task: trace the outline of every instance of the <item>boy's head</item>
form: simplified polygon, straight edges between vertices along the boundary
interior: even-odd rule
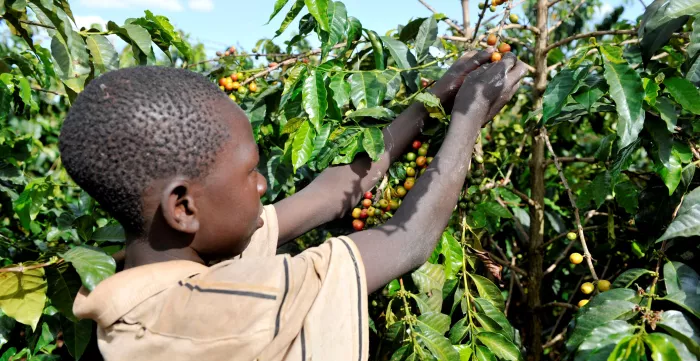
[[[262,225],[259,217],[262,211],[260,198],[266,189],[265,180],[257,171],[258,153],[249,122],[243,111],[212,83],[201,75],[181,69],[157,67],[136,67],[109,72],[92,81],[78,97],[64,121],[59,142],[63,162],[70,176],[124,226],[130,238],[142,238],[148,234],[154,248],[172,247],[172,240],[163,237],[183,240],[192,248],[204,257],[230,256],[241,252],[254,231]]]

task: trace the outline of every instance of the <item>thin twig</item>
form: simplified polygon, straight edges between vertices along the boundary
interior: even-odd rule
[[[544,249],[551,244],[565,237],[570,231],[566,231],[566,232],[560,234],[554,237],[542,245],[542,249]],[[584,231],[588,231],[605,228],[608,227],[605,225],[595,225],[597,226],[593,226],[583,227]]]
[[[566,335],[566,330],[564,330],[546,343],[542,346],[544,350],[545,349],[549,348],[553,346],[557,343],[564,340],[564,336]]]
[[[596,163],[597,159],[593,157],[558,157],[559,161],[562,163],[582,162],[583,163]],[[551,160],[547,160],[547,164],[552,164],[553,160],[549,159]]]
[[[598,277],[594,268],[591,255],[588,249],[581,222],[578,208],[576,204],[575,198],[571,189],[569,186],[560,164],[549,139],[546,128],[543,128],[542,131],[546,145],[554,160],[554,163],[558,171],[563,184],[567,192],[571,204],[574,211],[575,221],[578,231],[579,237],[590,272],[595,281],[597,281]]]
[[[0,273],[14,272],[15,273],[22,273],[29,270],[41,268],[56,264],[56,265],[60,264],[65,260],[60,259],[58,260],[53,260],[43,263],[27,266],[20,265],[12,267],[0,268]]]
[[[507,301],[506,302],[504,312],[504,314],[507,318],[510,304],[512,300],[513,292],[515,281],[518,276],[512,273],[510,275],[510,282]],[[512,256],[511,259],[511,267],[515,267],[516,256]]]
[[[66,95],[55,91],[38,87],[32,87],[32,90],[48,93],[60,96],[66,96]]]
[[[40,23],[31,21],[23,20],[20,19],[19,22],[24,24],[36,26],[54,30],[56,30],[57,29],[53,26],[47,25]],[[5,19],[1,16],[0,15],[0,20],[4,20]]]
[[[692,141],[688,140],[688,143],[693,154],[696,160],[700,160],[700,153]]]
[[[576,40],[584,38],[604,36],[605,35],[630,35],[637,34],[637,29],[628,29],[626,30],[615,30],[595,31],[587,33],[578,34],[565,38],[550,45],[546,48],[547,53],[551,50],[562,46]]]
[[[548,29],[548,33],[550,33],[556,29],[563,24],[566,20],[570,19],[573,15],[577,13],[577,11],[586,1],[587,0],[582,0],[577,4],[576,4],[574,8],[570,11],[568,16],[565,18],[560,19],[558,22]]]
[[[464,33],[464,29],[461,27],[457,25],[448,18],[443,21],[456,30],[460,33]],[[423,0],[417,0],[422,4],[429,10],[435,14],[438,14],[438,12]]]
[[[222,59],[229,58],[255,57],[303,57],[307,53],[298,54],[276,53],[241,53],[239,54],[235,54],[213,57],[215,58],[208,59],[187,65],[187,67],[192,67],[206,63],[218,61]]]
[[[572,309],[577,309],[575,308],[577,307],[572,304],[564,302],[550,302],[540,306],[540,308],[555,307],[565,308]]]
[[[472,48],[477,42],[477,35],[482,22],[486,12],[486,8],[490,6],[489,4],[490,4],[489,0],[484,0],[484,6],[481,10],[480,14],[479,14],[476,25],[473,31],[471,42],[472,44]]]
[[[499,16],[503,14],[503,13],[508,10],[504,10],[502,11],[497,13],[493,15],[489,18],[485,20],[484,21],[485,24],[487,24],[491,21],[495,19]],[[524,0],[520,0],[512,5],[511,9],[524,3],[526,1]]]

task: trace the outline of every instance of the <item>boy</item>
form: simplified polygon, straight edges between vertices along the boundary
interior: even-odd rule
[[[97,320],[99,349],[106,360],[367,360],[368,352],[367,294],[425,262],[449,219],[463,184],[477,134],[514,94],[526,68],[509,53],[499,63],[487,64],[491,50],[463,55],[431,90],[452,114],[452,121],[441,149],[394,216],[382,226],[330,240],[295,257],[274,254],[278,246],[311,229],[343,215],[382,177],[391,163],[419,132],[427,116],[422,104],[412,105],[384,130],[386,151],[377,163],[361,157],[351,164],[327,169],[302,191],[273,205],[263,206],[259,200],[266,190],[266,180],[257,172],[258,152],[248,120],[241,109],[201,75],[173,68],[141,67],[113,71],[94,80],[76,100],[63,125],[60,140],[61,155],[69,175],[123,225],[127,234],[125,269],[100,283],[91,293],[83,288],[73,303],[76,316]],[[232,257],[209,268],[207,263]]]

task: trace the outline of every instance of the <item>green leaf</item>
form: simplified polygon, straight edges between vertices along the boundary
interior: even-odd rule
[[[415,354],[413,353],[413,349],[412,345],[404,345],[397,350],[393,353],[390,360],[388,361],[410,361],[408,360],[414,361],[415,357]]]
[[[68,350],[75,360],[79,360],[88,346],[92,335],[93,323],[92,319],[84,319],[77,322],[65,321],[62,322],[63,337]]]
[[[686,74],[686,79],[696,85],[700,85],[700,57],[696,57],[695,60],[691,66]]]
[[[620,147],[625,147],[636,140],[644,125],[644,112],[642,106],[642,101],[644,97],[644,91],[641,79],[638,73],[626,63],[613,63],[606,58],[604,76],[610,88],[610,96],[615,101],[618,116],[617,131],[619,138],[618,143]]]
[[[367,71],[369,72],[360,72],[354,73],[350,76],[349,81],[351,89],[350,96],[356,109],[371,108],[381,106],[386,92],[386,86],[381,82],[379,80],[376,73]]]
[[[633,215],[637,213],[638,205],[638,199],[639,191],[637,187],[630,181],[625,181],[615,185],[614,189],[615,197],[619,205],[623,207],[627,213]]]
[[[504,218],[508,219],[512,218],[511,213],[505,208],[499,204],[495,202],[484,202],[486,203],[481,203],[476,206],[476,210],[484,212],[487,215],[499,218]]]
[[[646,9],[642,18],[638,32],[639,37],[643,63],[647,64],[656,51],[667,44],[673,33],[681,28],[688,21],[688,15],[679,17],[669,15],[668,9],[670,4],[669,0],[654,0]]]
[[[135,24],[126,24],[122,27],[128,36],[137,47],[143,53],[147,56],[151,54],[152,50],[151,45],[152,39],[149,32],[143,27],[139,25]]]
[[[622,171],[628,169],[632,162],[632,155],[634,154],[641,144],[641,140],[637,139],[618,151],[618,153],[610,169],[610,176],[614,182]]]
[[[369,39],[372,46],[374,60],[375,62],[375,68],[379,70],[385,70],[385,62],[384,57],[383,44],[377,33],[371,30],[365,29],[366,34],[368,39]]]
[[[476,352],[476,357],[477,361],[495,361],[497,360],[495,355],[486,347],[485,346],[477,345]]]
[[[4,315],[2,311],[0,311],[0,348],[7,343],[10,339],[10,335],[15,326],[16,322],[14,319],[8,316]],[[2,360],[1,356],[0,360]]]
[[[645,92],[645,97],[644,99],[649,105],[654,106],[656,102],[660,88],[658,84],[652,79],[646,78],[642,78],[643,85]]]
[[[460,361],[459,353],[457,352],[448,339],[421,322],[419,322],[420,328],[420,332],[415,333],[419,339],[431,352],[439,361]]]
[[[19,272],[8,272],[0,273],[0,310],[6,315],[13,318],[18,322],[31,326],[34,331],[41,316],[46,300],[47,283],[44,278],[44,268],[36,268]]]
[[[465,317],[456,322],[450,329],[449,334],[449,338],[452,344],[459,344],[466,336],[470,328],[467,317],[466,315]]]
[[[613,320],[595,328],[585,340],[581,344],[578,348],[574,361],[606,361],[609,355],[615,348],[617,344],[625,338],[634,334],[636,327],[625,321],[617,320]]]
[[[688,237],[700,235],[700,186],[686,195],[681,206],[678,210],[677,217],[673,220],[664,233],[657,241],[658,242],[677,237]]]
[[[415,47],[417,60],[420,62],[428,55],[428,50],[431,45],[436,42],[438,30],[437,27],[437,23],[434,17],[431,16],[424,20],[419,29],[415,42]]]
[[[78,246],[67,251],[59,255],[72,264],[80,276],[82,283],[88,290],[92,291],[100,282],[114,274],[116,269],[116,263],[114,259],[99,249],[85,246]]]
[[[41,208],[46,202],[52,188],[50,184],[46,183],[43,178],[36,178],[29,183],[21,194],[13,203],[14,210],[19,218],[22,225],[25,229],[29,229],[31,221],[35,219]]]
[[[700,3],[696,0],[671,0],[669,5],[666,11],[666,16],[671,17],[678,17],[686,15],[692,15],[694,16],[700,13]]]
[[[559,114],[568,97],[576,90],[580,83],[588,74],[590,66],[585,66],[575,69],[565,68],[550,81],[544,94],[543,118],[542,121],[546,124],[548,120]]]
[[[359,118],[368,117],[378,119],[384,119],[391,120],[396,117],[395,113],[389,109],[380,106],[376,106],[378,107],[364,108],[360,109],[353,112],[348,115],[349,118]]]
[[[601,293],[590,299],[590,301],[585,307],[596,307],[602,305],[608,301],[615,300],[628,301],[633,303],[637,303],[641,301],[641,296],[638,295],[635,290],[627,288],[614,288],[610,290],[602,293]]]
[[[499,334],[491,332],[481,332],[476,335],[477,339],[487,347],[498,357],[505,360],[513,361],[522,360],[518,347],[510,341],[509,341],[503,336]]]
[[[441,335],[444,335],[450,328],[451,319],[450,316],[439,312],[428,312],[418,316],[419,325],[422,327],[429,327]]]
[[[599,208],[604,202],[612,187],[612,183],[611,174],[608,172],[604,172],[598,174],[594,180],[584,187],[577,200],[577,206],[584,209],[588,209],[592,200],[595,204],[595,209]]]
[[[633,335],[622,339],[617,345],[607,360],[610,361],[646,361],[644,345],[639,335]]]
[[[304,109],[309,116],[309,120],[313,125],[316,131],[320,130],[321,123],[325,116],[328,105],[327,100],[327,94],[323,77],[323,74],[312,70],[308,77],[305,79],[302,94],[302,102]]]
[[[515,330],[510,323],[503,313],[498,309],[489,301],[485,299],[481,298],[475,298],[474,300],[477,307],[477,310],[487,316],[498,324],[503,331],[504,335],[508,340],[513,341],[515,340]]]
[[[446,231],[442,235],[440,240],[441,252],[445,258],[444,265],[446,279],[454,279],[463,266],[463,250],[459,242],[452,236],[450,232]]]
[[[601,139],[600,145],[595,154],[594,155],[595,159],[599,161],[607,161],[611,154],[612,150],[613,141],[615,140],[616,136],[615,134],[609,134]]]
[[[104,36],[100,35],[89,35],[86,39],[87,46],[93,59],[93,63],[100,73],[104,73],[119,68],[119,57],[111,42]]]
[[[678,352],[671,341],[664,335],[657,333],[649,333],[642,336],[643,339],[651,351],[652,360],[657,361],[682,361]]]
[[[675,129],[678,117],[677,110],[674,104],[667,98],[662,96],[662,97],[657,98],[656,102],[655,107],[658,110],[661,117],[665,122],[668,130],[671,133],[675,133]]]
[[[685,79],[676,77],[672,77],[664,79],[663,83],[666,87],[666,89],[677,102],[681,105],[683,109],[691,112],[697,115],[700,115],[700,102],[696,101],[700,98],[700,91],[689,81]]]
[[[363,138],[362,143],[363,147],[373,161],[379,161],[379,157],[384,153],[385,149],[384,138],[381,129],[377,128],[365,128],[363,131]]]
[[[325,31],[329,31],[328,5],[328,0],[304,0],[305,3],[309,12],[316,20],[321,29]]]
[[[427,293],[433,290],[441,290],[445,281],[444,269],[442,265],[431,264],[426,262],[411,274],[411,277],[421,293]]]
[[[407,46],[402,42],[392,37],[386,36],[380,36],[381,39],[384,45],[389,51],[392,57],[400,69],[409,69],[415,66],[416,62],[415,58],[412,53],[410,53]]]
[[[321,129],[314,139],[313,147],[313,151],[310,157],[311,160],[315,160],[327,143],[333,127],[333,123],[327,121],[321,128]]]
[[[612,284],[612,288],[626,288],[631,286],[638,278],[648,274],[653,274],[653,272],[649,270],[645,269],[637,268],[633,268],[627,270],[618,276]]]
[[[599,88],[601,87],[596,87],[590,88],[586,87],[583,91],[580,92],[573,96],[573,97],[577,102],[585,107],[589,112],[594,103],[600,100],[604,93],[605,92]]]
[[[55,268],[46,268],[46,275],[48,282],[48,295],[52,305],[58,309],[64,316],[74,322],[78,321],[72,310],[75,297],[78,293],[82,284],[78,275],[70,267],[62,272]]]
[[[492,282],[486,278],[482,276],[474,274],[468,273],[469,277],[473,280],[478,292],[480,296],[488,301],[499,310],[503,311],[505,307],[505,301],[502,294],[497,286]]]
[[[348,104],[350,97],[350,85],[345,79],[345,73],[339,73],[334,75],[331,79],[329,86],[332,92],[332,98],[336,103],[339,108],[343,108],[344,106]]]
[[[700,357],[700,331],[692,320],[680,311],[672,310],[666,310],[661,315],[661,320],[656,324],[677,339],[681,341],[696,357]]]
[[[125,232],[122,226],[118,224],[113,224],[111,225],[107,225],[96,230],[92,235],[91,240],[99,242],[103,242],[124,243],[126,240]]]
[[[310,159],[313,149],[315,134],[314,128],[311,127],[310,122],[306,121],[300,127],[295,134],[292,146],[292,164],[295,172],[305,164]]]
[[[327,47],[332,47],[342,40],[345,34],[346,29],[348,25],[347,20],[347,13],[345,5],[339,1],[328,1],[328,13],[327,15],[329,23],[329,35],[328,42],[324,45]]]
[[[700,51],[700,17],[696,17],[692,24],[693,30],[690,36],[690,41],[687,50],[689,58],[690,59],[694,58],[696,54]]]
[[[401,77],[401,73],[394,70],[390,69],[385,71],[380,74],[380,80],[387,88],[384,100],[391,100],[395,98],[397,94],[401,87],[402,82]]]
[[[567,348],[571,351],[575,350],[591,333],[596,328],[603,325],[612,320],[625,320],[631,317],[635,314],[634,309],[635,304],[629,301],[617,300],[606,300],[605,302],[595,305],[588,305],[580,310],[576,316],[574,329],[567,341]]]
[[[268,23],[267,21],[266,26],[281,10],[287,3],[290,0],[277,0],[274,5],[274,8],[272,13],[269,18]]]
[[[275,33],[275,37],[276,37],[282,34],[293,20],[295,19],[304,7],[304,0],[296,0],[292,7],[286,15],[281,24],[279,28]]]
[[[663,271],[664,281],[666,288],[667,295],[661,299],[670,301],[693,313],[696,317],[700,317],[700,295],[697,290],[700,289],[700,280],[697,273],[690,267],[682,263],[669,261],[664,266]]]
[[[344,52],[346,52],[353,46],[353,42],[359,40],[361,36],[362,30],[362,25],[360,21],[354,17],[350,16],[348,19],[347,43]]]

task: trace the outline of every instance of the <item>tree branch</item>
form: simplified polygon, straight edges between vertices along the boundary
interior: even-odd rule
[[[577,11],[586,1],[587,0],[582,0],[577,4],[576,4],[574,8],[570,11],[568,16],[565,18],[561,19],[558,22],[548,29],[548,32],[551,32],[556,29],[560,26],[567,20],[571,18]]]
[[[9,272],[18,273],[22,273],[28,270],[43,268],[52,265],[56,264],[56,265],[60,264],[65,261],[62,259],[54,259],[47,262],[28,266],[19,265],[17,266],[2,268],[0,268],[0,273],[5,273]]]
[[[19,22],[24,24],[36,26],[54,30],[56,30],[57,29],[53,26],[47,25],[40,23],[31,21],[23,20],[20,19]],[[4,20],[5,19],[1,16],[0,15],[0,20]]]
[[[471,34],[470,33],[470,26],[469,5],[469,0],[462,0],[461,2],[462,6],[463,20],[463,33],[466,38],[469,38]]]
[[[546,49],[547,52],[551,51],[551,50],[579,39],[593,37],[597,37],[607,35],[629,35],[638,33],[636,29],[629,29],[627,30],[615,30],[595,31],[587,33],[573,35],[551,44]]]
[[[559,157],[558,159],[560,163],[570,163],[574,162],[591,163],[596,163],[599,161],[593,157]],[[547,164],[552,164],[553,160],[549,159],[551,160],[547,160]]]
[[[460,33],[464,33],[464,29],[463,29],[457,25],[448,18],[443,21],[456,30]],[[423,5],[434,14],[438,14],[438,12],[427,3],[423,0],[417,0]]]
[[[545,304],[544,304],[540,307],[543,308],[552,307],[556,307],[572,309],[577,309],[577,307],[572,304],[564,302],[550,302]]]
[[[597,281],[598,277],[592,262],[592,258],[586,242],[580,218],[579,210],[576,204],[575,198],[571,189],[569,186],[560,164],[549,139],[546,128],[543,127],[542,131],[546,145],[554,160],[554,163],[559,173],[559,175],[565,188],[572,207],[574,210],[575,221],[578,231],[579,237],[590,272],[595,281]]]

